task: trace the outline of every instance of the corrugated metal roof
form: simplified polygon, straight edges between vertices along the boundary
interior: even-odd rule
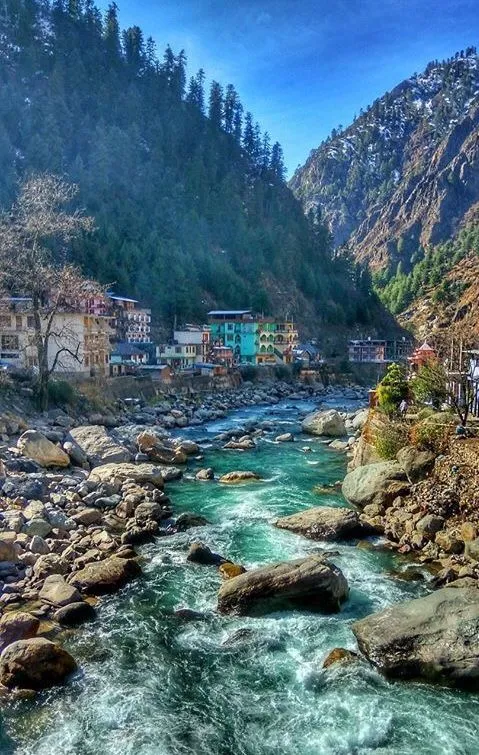
[[[234,315],[249,314],[253,311],[249,309],[247,310],[213,310],[208,312],[208,316],[223,315]]]

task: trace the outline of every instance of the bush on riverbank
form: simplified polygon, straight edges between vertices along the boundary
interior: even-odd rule
[[[379,427],[373,439],[373,445],[379,457],[385,460],[391,460],[395,458],[400,449],[408,445],[410,441],[409,436],[410,428],[408,424],[404,422],[397,422],[391,421]]]

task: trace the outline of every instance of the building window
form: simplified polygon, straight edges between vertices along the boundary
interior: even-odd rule
[[[6,315],[0,315],[0,327],[5,328],[10,328],[11,326],[11,317]]]
[[[34,320],[34,316],[30,315],[28,316],[27,317],[27,328],[30,329],[34,329],[34,324],[35,326]]]
[[[16,318],[16,330],[21,330],[23,325],[23,319],[21,315],[17,315]]]
[[[18,336],[14,335],[1,335],[1,345],[2,351],[18,351],[19,347],[19,341]]]

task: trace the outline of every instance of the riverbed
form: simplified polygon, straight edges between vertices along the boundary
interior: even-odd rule
[[[65,643],[82,668],[65,686],[41,693],[35,700],[10,703],[3,709],[0,752],[33,755],[327,755],[374,753],[401,755],[416,753],[466,755],[478,752],[479,696],[414,683],[388,682],[365,663],[321,669],[328,651],[339,646],[356,649],[350,622],[398,601],[426,593],[428,580],[404,580],[409,565],[373,542],[343,545],[316,543],[271,526],[275,518],[315,505],[345,505],[340,493],[318,494],[314,487],[333,484],[345,476],[346,457],[328,448],[321,439],[299,435],[299,413],[314,407],[306,402],[285,403],[237,411],[221,421],[183,431],[183,435],[202,442],[204,458],[190,464],[183,480],[167,486],[175,512],[192,511],[206,517],[211,524],[171,536],[142,548],[144,578],[102,602],[97,620],[67,635]],[[248,568],[326,550],[336,552],[332,558],[348,578],[351,594],[341,613],[329,617],[291,610],[260,618],[217,616],[215,608],[220,576],[215,568],[186,563],[188,544],[199,539],[220,554]],[[257,418],[275,421],[277,430],[260,441],[254,452],[221,451],[213,445],[213,437],[226,428]],[[237,468],[259,472],[265,481],[236,487],[194,480],[195,468],[211,466],[217,475]],[[203,615],[188,621],[173,615],[177,608],[191,608]],[[295,443],[274,443],[275,433],[294,431]]]

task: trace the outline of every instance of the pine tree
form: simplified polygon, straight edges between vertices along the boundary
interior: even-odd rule
[[[223,115],[223,91],[221,85],[217,82],[213,80],[210,90],[209,101],[208,116],[213,126],[221,128]]]
[[[277,142],[275,142],[272,148],[271,155],[270,169],[279,181],[284,181],[286,173],[284,162],[282,146]]]
[[[120,33],[118,19],[118,7],[115,1],[108,6],[105,17],[104,28],[104,35],[107,52],[110,62],[116,63],[121,59],[121,52]]]
[[[231,83],[227,85],[224,101],[224,129],[226,133],[231,134],[233,133],[234,125],[234,121],[237,103],[237,94],[235,88]]]
[[[127,63],[133,69],[135,73],[139,72],[143,67],[145,63],[145,49],[142,30],[138,26],[134,26],[123,31],[122,35],[124,56]]]

